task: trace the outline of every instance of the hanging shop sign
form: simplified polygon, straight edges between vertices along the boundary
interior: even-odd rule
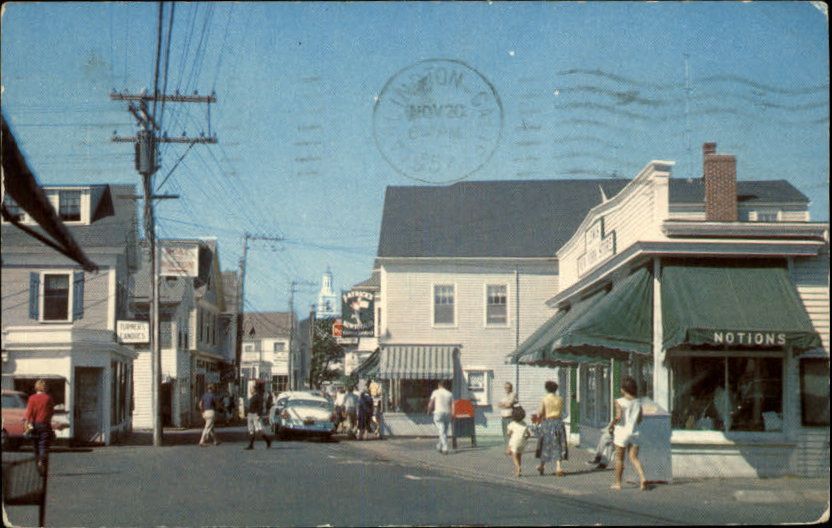
[[[343,326],[342,333],[343,337],[362,337],[373,336],[374,332],[374,295],[369,292],[352,290],[354,291],[342,292],[342,322]]]
[[[131,321],[119,320],[117,323],[117,336],[122,343],[133,344],[144,344],[149,343],[149,323],[146,321]]]
[[[578,275],[582,276],[587,272],[603,261],[616,254],[616,235],[615,230],[607,234],[604,229],[604,217],[598,219],[595,223],[584,232],[584,244],[585,250],[583,254],[578,257],[577,264]]]
[[[199,273],[198,266],[199,258],[199,247],[195,245],[190,247],[176,246],[162,246],[160,249],[160,276],[191,277],[197,277]]]

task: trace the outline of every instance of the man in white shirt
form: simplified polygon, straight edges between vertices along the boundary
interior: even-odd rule
[[[448,454],[448,434],[450,426],[453,398],[452,393],[447,390],[445,381],[441,380],[438,383],[438,388],[432,392],[428,406],[428,412],[433,414],[433,419],[439,434],[439,441],[437,445],[437,450],[443,454]]]
[[[518,400],[516,394],[513,389],[513,386],[509,381],[504,384],[505,394],[504,398],[498,403],[500,410],[502,431],[505,442],[508,442],[507,428],[510,422],[511,424],[514,406],[518,404]]]
[[[334,399],[334,405],[336,417],[336,427],[339,428],[341,427],[342,423],[346,419],[344,406],[346,397],[346,391],[344,387],[340,387]]]
[[[356,432],[355,430],[357,425],[357,407],[358,399],[352,388],[348,388],[345,394],[344,407],[348,430],[347,432],[349,436],[354,436]]]

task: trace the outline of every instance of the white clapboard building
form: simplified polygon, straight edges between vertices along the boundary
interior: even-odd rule
[[[128,296],[131,273],[138,267],[137,224],[134,185],[44,185],[44,191],[67,228],[84,252],[100,268],[97,273],[84,272],[78,264],[58,253],[4,220],[2,226],[2,387],[33,393],[33,384],[39,378],[46,378],[58,411],[66,413],[70,426],[57,435],[79,442],[109,443],[131,427],[131,398],[135,352],[131,347],[119,343],[116,333],[117,320],[131,318]],[[22,223],[41,233],[42,229],[4,196],[3,200]]]

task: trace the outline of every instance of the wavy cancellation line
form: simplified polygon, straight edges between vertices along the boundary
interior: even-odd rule
[[[711,115],[728,115],[763,122],[789,126],[798,126],[829,123],[829,115],[818,115],[797,119],[783,119],[756,112],[745,111],[736,107],[724,107],[712,106],[703,108],[695,108],[687,112],[687,117],[693,118]],[[570,102],[554,105],[557,110],[583,110],[598,111],[639,121],[661,121],[676,120],[683,122],[686,117],[686,113],[682,111],[671,113],[659,113],[637,112],[620,108],[616,105],[592,102]]]
[[[692,89],[690,97],[685,97],[684,90],[676,90],[680,95],[667,97],[668,90],[655,91],[655,96],[648,92],[632,89],[623,90],[594,85],[576,85],[559,87],[554,90],[559,96],[577,94],[582,95],[591,94],[611,98],[613,103],[624,106],[664,107],[682,105],[685,101],[692,102],[713,100],[720,101],[727,99],[734,99],[747,102],[764,111],[771,110],[803,111],[829,107],[828,97],[822,100],[790,103],[772,100],[769,96],[757,94],[749,94],[732,91],[705,91],[705,89]]]
[[[697,77],[691,80],[691,86],[696,85],[714,83],[723,83],[743,85],[761,91],[789,95],[799,95],[826,92],[830,89],[828,83],[812,86],[797,87],[793,86],[768,84],[735,74],[713,74],[702,77]],[[624,84],[663,90],[667,89],[684,88],[684,83],[653,83],[627,77],[600,69],[573,68],[559,71],[557,75],[567,76],[578,75],[584,75],[607,79]]]

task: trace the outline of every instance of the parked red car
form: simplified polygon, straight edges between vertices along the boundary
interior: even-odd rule
[[[26,409],[28,396],[22,392],[10,390],[2,390],[2,451],[17,449],[24,440],[23,436],[25,423],[23,415]],[[53,416],[52,423],[53,430],[60,430],[68,427],[68,424],[66,412],[57,410]]]

